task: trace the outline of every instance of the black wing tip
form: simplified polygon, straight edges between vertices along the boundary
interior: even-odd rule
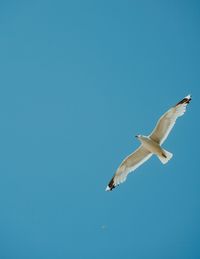
[[[189,104],[192,99],[191,94],[190,94],[185,97],[179,102],[174,106],[177,106],[181,104],[185,104],[183,103],[188,104]]]
[[[114,177],[113,177],[106,188],[106,191],[112,191],[116,186],[114,183]]]

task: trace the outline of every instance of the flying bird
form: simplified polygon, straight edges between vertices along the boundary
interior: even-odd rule
[[[172,158],[173,154],[165,150],[161,146],[164,142],[168,136],[174,125],[178,117],[182,116],[185,112],[187,106],[191,100],[191,95],[188,95],[179,102],[165,113],[164,113],[158,121],[153,131],[149,136],[139,135],[134,136],[141,142],[141,145],[131,154],[124,159],[118,168],[115,174],[110,181],[107,187],[106,186],[106,191],[110,191],[120,184],[124,182],[129,174],[135,170],[150,158],[154,153],[164,165]]]

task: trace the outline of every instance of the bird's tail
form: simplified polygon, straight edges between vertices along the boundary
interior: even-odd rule
[[[163,152],[162,156],[158,156],[159,160],[164,164],[166,164],[173,156],[173,154],[163,149],[162,148]]]

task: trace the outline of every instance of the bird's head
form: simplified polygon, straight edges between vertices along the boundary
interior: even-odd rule
[[[141,138],[141,135],[140,134],[135,136],[137,139]]]

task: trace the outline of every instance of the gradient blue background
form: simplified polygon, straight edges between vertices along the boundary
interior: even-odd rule
[[[200,71],[200,1],[61,1],[36,0],[38,1],[1,1],[0,6],[0,178],[0,259],[65,258],[77,259],[88,258],[113,258],[117,259],[148,258],[181,258],[200,258],[200,192],[199,139],[200,125],[199,121]],[[128,181],[110,193],[103,191],[122,159],[140,145],[134,137],[138,133],[149,134],[161,114],[189,93],[193,94],[193,99],[184,117],[180,118],[164,146],[168,150],[174,153],[173,159],[164,167],[155,156],[149,161],[128,177]]]

